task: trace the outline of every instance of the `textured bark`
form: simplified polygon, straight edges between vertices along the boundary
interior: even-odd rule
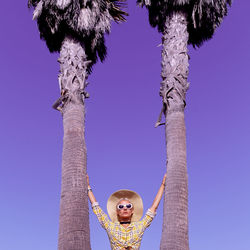
[[[160,94],[163,98],[164,112],[166,116],[166,136],[167,158],[167,176],[164,200],[164,208],[162,236],[160,250],[189,250],[188,229],[188,186],[186,160],[186,136],[184,116],[185,98],[186,92],[188,88],[187,78],[188,74],[188,60],[187,47],[188,37],[186,15],[180,12],[177,12],[167,18],[165,29],[163,36],[162,65],[162,77],[163,79]]]
[[[64,136],[63,141],[62,172],[61,194],[60,207],[59,235],[58,246],[58,250],[90,250],[89,216],[87,194],[86,171],[86,152],[85,137],[84,133],[85,129],[85,122],[84,99],[87,95],[84,89],[86,85],[87,72],[86,74],[87,67],[86,56],[83,48],[78,42],[70,38],[66,38],[63,43],[60,53],[60,57],[58,61],[60,62],[60,69],[59,82],[61,90],[61,105],[60,110],[63,115]]]

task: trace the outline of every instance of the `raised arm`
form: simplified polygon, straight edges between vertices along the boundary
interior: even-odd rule
[[[97,202],[92,190],[89,183],[89,177],[87,174],[87,178],[88,192],[88,196],[91,203],[92,204],[96,202]]]
[[[89,199],[91,203],[93,211],[96,215],[101,225],[105,230],[109,231],[112,223],[113,222],[109,221],[108,217],[103,211],[96,200],[95,196],[94,196],[93,192],[89,183],[89,178],[87,174],[88,195]]]
[[[151,212],[155,213],[157,209],[163,194],[165,186],[166,178],[166,174],[165,174],[162,181],[161,185],[156,196],[150,209],[151,211]]]

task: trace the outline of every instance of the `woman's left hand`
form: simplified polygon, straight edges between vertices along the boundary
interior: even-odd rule
[[[167,174],[165,173],[163,178],[162,183],[165,187],[166,184],[166,180]]]

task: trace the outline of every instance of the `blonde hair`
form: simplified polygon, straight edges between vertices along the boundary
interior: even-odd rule
[[[123,198],[119,199],[119,200],[116,205],[117,206],[120,202],[124,200],[129,202],[133,205],[131,201],[127,198]]]

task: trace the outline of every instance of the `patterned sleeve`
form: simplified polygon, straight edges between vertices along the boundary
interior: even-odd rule
[[[153,213],[150,209],[148,209],[144,217],[141,221],[141,224],[142,222],[144,228],[148,228],[146,227],[150,226],[151,223],[156,214],[157,213]]]
[[[96,215],[101,225],[104,229],[109,231],[110,230],[111,222],[108,218],[108,217],[103,211],[99,205],[98,202],[96,202],[92,204],[92,207],[93,211]]]

